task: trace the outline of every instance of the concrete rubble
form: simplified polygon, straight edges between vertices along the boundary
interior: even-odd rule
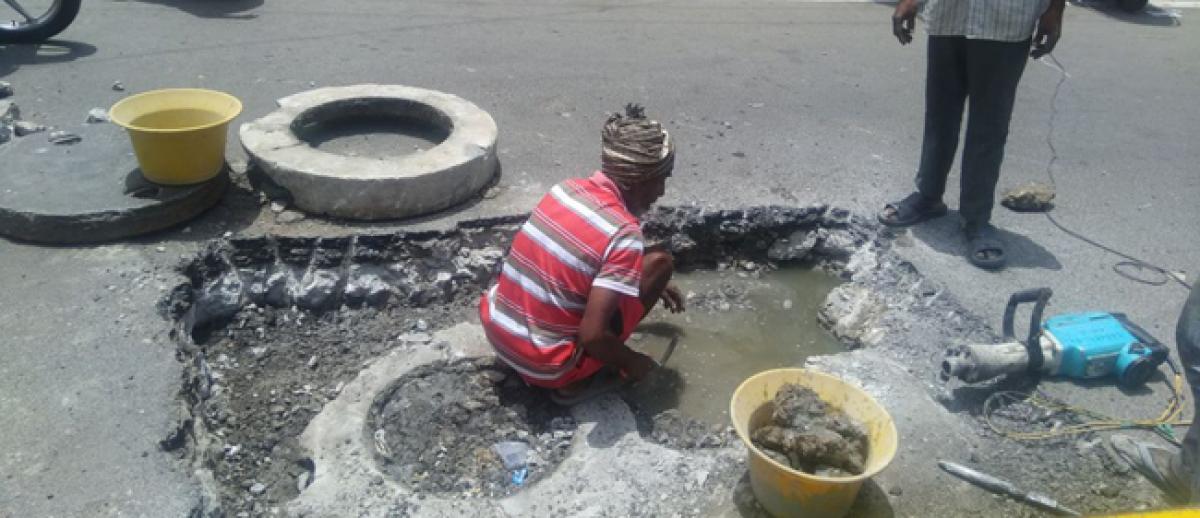
[[[105,123],[109,121],[107,110],[100,108],[92,108],[88,113],[85,122],[90,124],[101,123]]]
[[[10,125],[21,119],[19,106],[14,101],[4,101],[0,100],[0,124],[6,125]]]
[[[47,127],[35,122],[23,120],[19,106],[14,100],[5,100],[14,94],[12,86],[6,82],[0,82],[0,144],[11,141],[14,136],[19,138],[47,131]]]
[[[82,141],[82,137],[78,134],[61,130],[50,132],[47,138],[50,143],[57,145],[69,145],[78,143]]]
[[[20,120],[20,111],[18,105],[10,101],[0,100],[0,144],[6,143],[11,139],[14,132],[13,125]]]
[[[22,137],[46,131],[46,126],[27,121],[17,121],[12,125],[14,134],[19,137]]]
[[[296,516],[344,515],[511,516],[548,512],[597,515],[704,516],[737,510],[747,517],[761,515],[744,481],[743,447],[728,431],[669,412],[643,416],[620,396],[608,396],[573,409],[569,451],[553,474],[515,492],[487,490],[476,478],[446,479],[456,496],[406,483],[388,473],[387,460],[403,445],[393,442],[397,431],[371,425],[373,408],[399,379],[439,363],[492,357],[473,314],[477,297],[495,273],[507,242],[524,216],[465,222],[452,231],[322,238],[267,237],[216,241],[184,268],[190,282],[175,289],[160,308],[177,321],[180,352],[190,365],[180,395],[190,409],[185,460],[206,482],[214,512],[258,514],[276,506]],[[822,268],[848,281],[831,292],[817,318],[854,351],[810,358],[807,365],[858,384],[890,410],[900,433],[901,449],[892,465],[866,486],[854,512],[861,516],[950,514],[995,502],[990,496],[961,485],[949,500],[944,488],[910,483],[914,476],[937,478],[936,457],[967,462],[993,473],[1042,487],[1071,506],[1094,512],[1128,508],[1131,501],[1153,504],[1157,497],[1140,485],[1110,498],[1092,487],[1120,487],[1130,474],[1113,470],[1102,449],[1064,449],[1055,444],[1019,443],[998,437],[964,409],[963,388],[943,385],[934,378],[935,357],[949,342],[993,340],[994,335],[980,319],[964,311],[952,295],[894,254],[873,223],[844,212],[819,206],[715,211],[661,207],[647,216],[644,227],[647,239],[668,244],[682,268],[744,268],[746,274],[796,263]],[[1028,465],[1032,456],[1085,475],[1070,479]],[[460,404],[484,410],[494,403],[469,390]],[[246,500],[246,480],[265,484],[263,493]],[[780,254],[797,242],[812,249],[803,256]],[[226,454],[230,443],[242,445],[235,456]],[[480,455],[498,462],[481,444]]]
[[[1053,208],[1053,200],[1056,196],[1055,189],[1049,185],[1036,182],[1032,182],[1003,192],[1001,200],[1002,205],[1012,210],[1022,212],[1042,212]]]

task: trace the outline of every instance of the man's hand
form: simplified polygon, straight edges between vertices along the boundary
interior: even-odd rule
[[[1033,39],[1033,49],[1030,54],[1033,59],[1038,59],[1045,55],[1052,53],[1061,36],[1062,28],[1063,7],[1061,2],[1051,2],[1050,6],[1039,19],[1036,34]]]
[[[619,369],[624,377],[634,381],[641,380],[658,365],[651,358],[628,347],[611,329],[609,324],[617,313],[620,299],[623,295],[603,287],[593,287],[590,291],[579,328],[578,345],[583,348],[587,354],[606,364]]]
[[[901,45],[906,45],[912,41],[912,36],[915,25],[915,19],[918,9],[918,4],[917,0],[900,0],[895,9],[892,18],[892,27],[893,33]]]
[[[649,373],[657,367],[657,363],[647,355],[635,352],[622,367],[621,371],[625,378],[635,382],[643,380]]]
[[[665,308],[669,310],[672,313],[679,313],[685,311],[684,299],[679,290],[675,285],[669,284],[664,290],[661,296],[661,300]]]

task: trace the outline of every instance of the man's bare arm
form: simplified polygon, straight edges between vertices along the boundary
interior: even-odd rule
[[[641,380],[655,365],[652,359],[645,355],[632,350],[609,328],[609,323],[618,311],[621,295],[609,289],[594,286],[590,291],[579,330],[579,344],[587,354],[605,363],[621,370],[624,375],[635,380]]]
[[[1032,58],[1037,59],[1045,55],[1052,53],[1062,34],[1062,22],[1065,5],[1065,0],[1051,0],[1047,10],[1040,16],[1033,42],[1033,49],[1030,54]]]
[[[894,10],[892,18],[892,29],[894,35],[902,45],[906,45],[913,40],[912,36],[915,26],[915,18],[920,5],[918,0],[899,0]]]

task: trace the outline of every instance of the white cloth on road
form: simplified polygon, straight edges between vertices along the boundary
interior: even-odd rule
[[[1050,0],[925,0],[923,14],[927,31],[932,36],[964,36],[970,38],[1012,42],[1021,41],[1031,38],[1038,19],[1046,11]]]

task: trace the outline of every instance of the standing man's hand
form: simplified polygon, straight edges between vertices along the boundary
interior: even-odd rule
[[[915,25],[915,19],[918,9],[918,0],[899,0],[892,17],[892,28],[894,36],[897,38],[901,45],[906,45],[912,41],[912,36]]]
[[[1065,0],[1052,0],[1049,6],[1039,19],[1036,33],[1032,41],[1033,47],[1031,58],[1037,59],[1045,55],[1052,53],[1062,34],[1062,22]]]

